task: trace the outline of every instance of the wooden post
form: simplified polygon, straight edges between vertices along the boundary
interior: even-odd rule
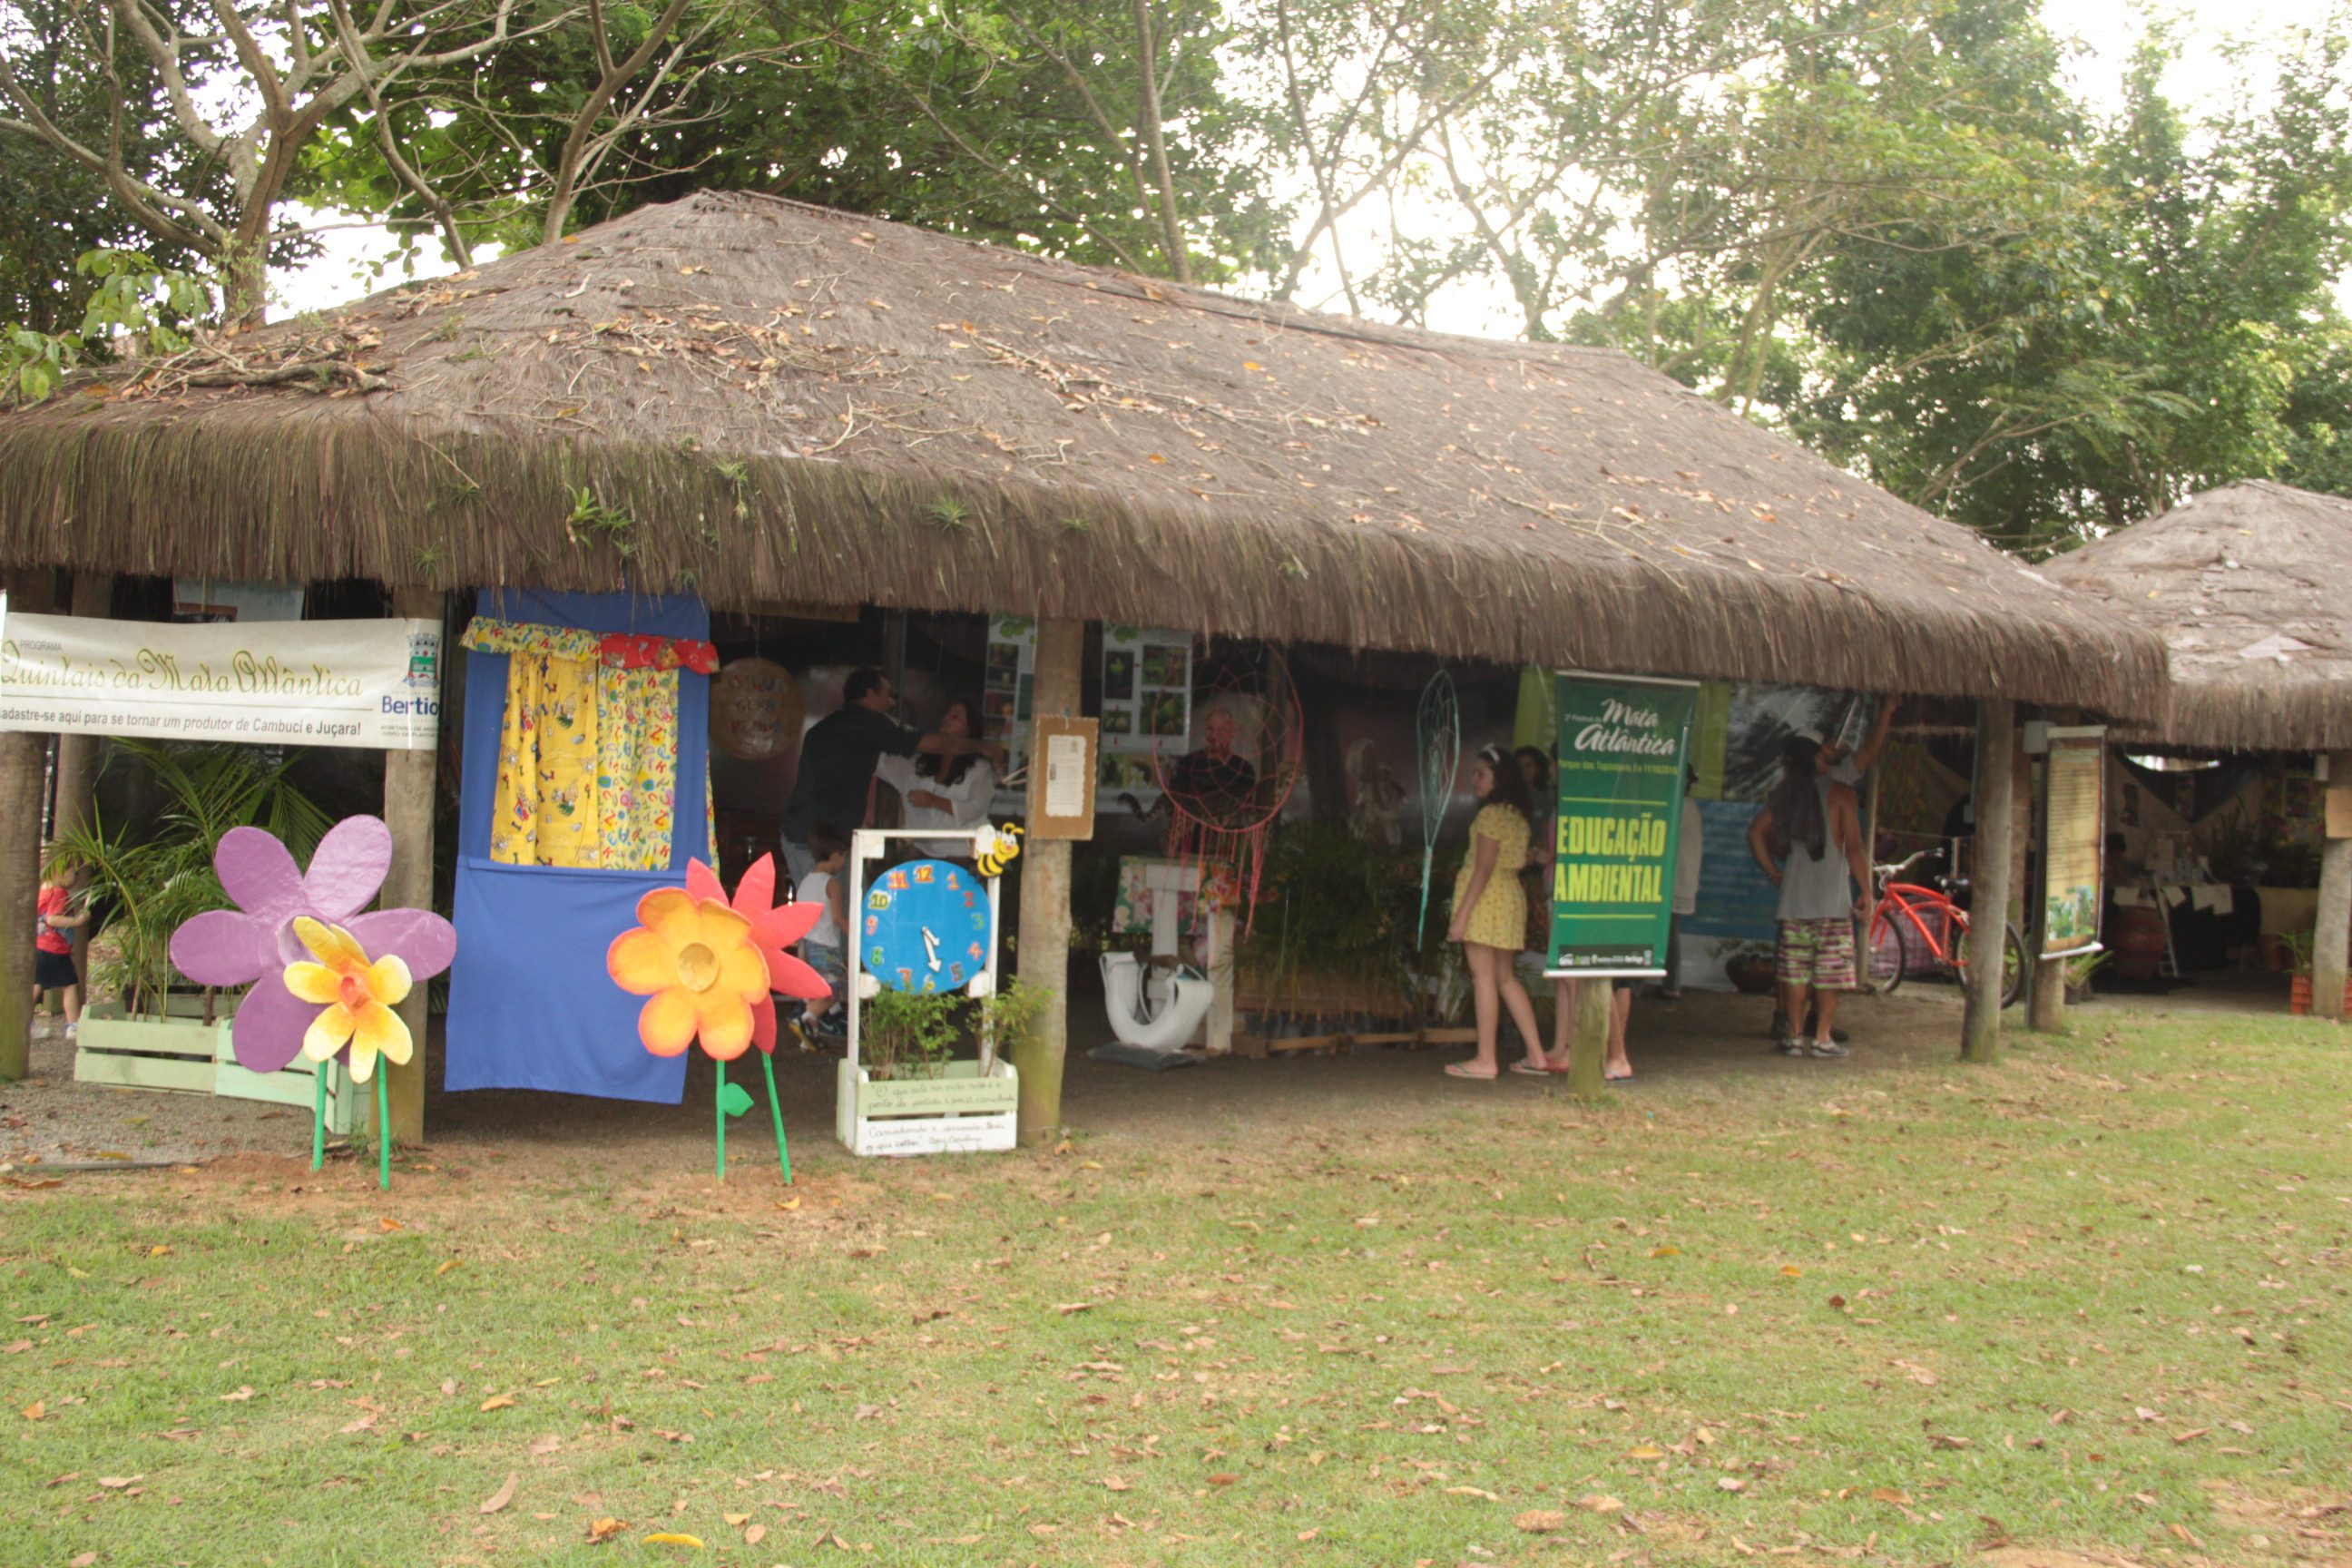
[[[92,809],[105,739],[96,735],[61,734],[58,739],[52,836],[60,836],[85,824]],[[110,613],[113,578],[109,574],[84,573],[74,576],[70,612],[77,616],[103,617]],[[78,973],[82,976],[84,998],[88,998],[88,931],[77,933],[74,956]]]
[[[2014,704],[2007,699],[1986,699],[1979,701],[1976,744],[1974,798],[1977,829],[1968,946],[1968,971],[1962,1058],[1969,1061],[1990,1062],[1999,1059],[2003,934],[2011,899],[2016,731]]]
[[[393,837],[393,860],[383,889],[382,906],[432,909],[437,749],[389,751],[385,752],[383,817]],[[427,986],[420,983],[397,1010],[410,1028],[415,1045],[410,1062],[401,1067],[381,1064],[378,1069],[386,1073],[392,1139],[413,1145],[424,1142],[428,1021]],[[445,623],[446,596],[436,589],[395,588],[392,608],[396,617]],[[446,688],[447,662],[446,647],[440,669]],[[387,1136],[387,1129],[378,1126],[377,1137]]]
[[[1591,1102],[1605,1097],[1605,1058],[1613,997],[1613,982],[1607,978],[1591,977],[1579,980],[1574,986],[1576,1012],[1569,1086],[1574,1097]]]
[[[2313,1004],[2315,1016],[2341,1022],[2346,1018],[2345,994],[2347,976],[2347,947],[2352,947],[2352,838],[2328,837],[2324,819],[2320,880],[2313,946]],[[2336,752],[2327,758],[2327,791],[2352,788],[2352,752]]]
[[[11,933],[12,940],[0,941],[0,1082],[19,1080],[28,1074],[33,1009],[31,1000],[39,870],[38,867],[47,768],[47,737],[34,732],[0,732],[0,929]],[[18,570],[5,574],[11,613],[46,613],[53,603],[52,573]]]
[[[1059,839],[1028,839],[1018,864],[1021,879],[1017,971],[1021,983],[1048,991],[1051,998],[1024,1041],[1011,1055],[1019,1075],[1018,1131],[1025,1143],[1052,1137],[1061,1127],[1061,1094],[1068,1031],[1068,985],[1072,842]],[[1032,712],[1033,718],[1080,716],[1084,621],[1066,618],[1042,618],[1037,628]]]
[[[2023,877],[2020,857],[2017,884],[2026,906],[2019,929],[2027,935],[2033,963],[2028,999],[2028,1026],[2033,1032],[2065,1034],[2065,958],[2043,959],[2039,956],[2045,939],[2050,856],[2050,823],[2047,806],[2048,754],[2043,759],[2044,788],[2040,793],[2041,809],[2035,809],[2037,795],[2032,782],[2032,758],[2021,754],[2023,764],[2019,774],[2020,820],[2026,825],[2024,839],[2028,845],[2040,838],[2039,879]],[[2074,716],[2052,713],[2051,719],[2074,722]]]

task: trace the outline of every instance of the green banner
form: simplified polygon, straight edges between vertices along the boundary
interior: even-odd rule
[[[1560,674],[1557,679],[1559,730],[1551,928],[1547,967],[1552,973],[1648,974],[1662,973],[1673,899],[1689,737],[1699,689],[1696,683],[1623,677]]]

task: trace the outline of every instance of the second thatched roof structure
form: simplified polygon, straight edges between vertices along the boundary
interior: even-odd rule
[[[1486,659],[2084,705],[2116,715],[2149,715],[2164,684],[2159,639],[2056,588],[1960,527],[1934,519],[1616,353],[1388,329],[1075,266],[783,201],[739,193],[654,205],[545,247],[108,381],[79,383],[39,407],[0,416],[0,564],[288,581],[351,577],[450,588],[488,584],[696,592],[720,608],[785,600],[1058,615]]]
[[[2252,479],[2210,490],[2047,563],[2047,574],[2161,633],[2169,645],[2173,681],[2165,719],[2147,734],[2184,748],[2305,751],[2352,750],[2352,500]]]

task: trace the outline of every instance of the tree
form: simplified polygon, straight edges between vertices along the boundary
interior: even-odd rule
[[[195,7],[174,10],[163,0],[89,0],[49,12],[60,42],[70,33],[100,96],[107,139],[82,134],[50,113],[38,81],[21,69],[15,50],[0,58],[0,132],[29,140],[101,179],[122,214],[158,243],[204,257],[222,279],[229,320],[257,323],[266,310],[266,265],[270,246],[280,238],[277,208],[300,185],[302,162],[323,126],[371,94],[380,94],[407,73],[446,69],[488,55],[515,39],[562,26],[577,13],[548,8],[518,26],[515,0],[383,0],[359,13],[342,0],[210,0],[199,23]],[[174,132],[199,155],[186,165],[153,166],[133,158],[126,128],[143,102],[137,80],[151,72]]]
[[[2325,462],[2320,429],[2332,404],[2319,369],[2342,339],[2314,332],[2335,316],[2328,293],[2352,258],[2352,97],[2347,97],[2342,22],[2305,34],[2265,92],[2246,91],[2215,123],[2191,127],[2158,89],[2168,46],[2159,34],[2141,49],[2120,115],[2071,142],[2053,140],[2082,195],[2031,230],[1975,255],[1846,247],[1821,272],[1805,322],[1819,346],[1811,389],[1791,417],[1798,434],[1900,494],[1977,525],[2008,546],[2037,552],[2146,515],[2201,487],[2284,469],[2296,457]],[[2296,434],[2298,395],[2314,429]]]

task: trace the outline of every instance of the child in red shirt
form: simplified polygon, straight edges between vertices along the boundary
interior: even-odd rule
[[[79,978],[73,961],[70,931],[86,925],[90,914],[86,907],[77,911],[71,910],[77,869],[70,867],[57,867],[40,887],[37,905],[36,965],[33,1001],[37,1007],[44,992],[60,991],[67,1021],[67,1038],[76,1038],[82,1004]]]

